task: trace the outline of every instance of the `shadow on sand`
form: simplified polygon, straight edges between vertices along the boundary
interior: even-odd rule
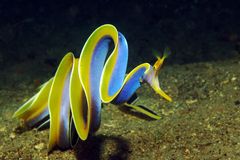
[[[130,151],[128,142],[122,138],[118,137],[110,136],[99,135],[97,136],[93,136],[89,137],[87,141],[79,141],[74,148],[74,151],[77,159],[80,160],[99,160],[105,158],[103,159],[116,160],[126,160],[128,159],[128,155]],[[107,153],[107,155],[106,156],[103,151],[104,149]],[[109,147],[104,147],[106,145]]]

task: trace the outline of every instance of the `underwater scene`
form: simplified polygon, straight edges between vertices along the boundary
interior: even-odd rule
[[[0,160],[7,160],[54,160],[58,159],[67,160],[228,160],[240,160],[240,10],[240,1],[215,1],[199,0],[189,1],[185,0],[175,1],[150,0],[134,1],[118,1],[114,0],[90,1],[75,0],[71,1],[53,1],[1,0],[0,5],[0,139]]]

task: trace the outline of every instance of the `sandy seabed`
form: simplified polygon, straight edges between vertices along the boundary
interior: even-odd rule
[[[17,159],[40,159],[67,159],[71,160],[78,159],[127,159],[132,160],[147,159],[207,159],[239,159],[240,153],[240,56],[233,59],[214,62],[207,62],[179,65],[165,65],[159,76],[160,82],[162,87],[173,99],[172,103],[167,102],[154,93],[150,87],[144,84],[138,91],[139,99],[136,103],[141,104],[150,108],[157,112],[162,118],[159,120],[151,120],[138,113],[116,106],[108,104],[104,105],[102,111],[102,120],[100,130],[85,142],[80,142],[71,150],[63,151],[55,150],[49,155],[47,154],[48,136],[49,130],[40,131],[25,129],[18,119],[12,119],[13,114],[21,104],[34,94],[38,85],[42,82],[46,81],[51,76],[48,70],[42,71],[31,71],[39,65],[33,62],[29,63],[20,63],[1,71],[0,106],[0,159],[6,160]]]

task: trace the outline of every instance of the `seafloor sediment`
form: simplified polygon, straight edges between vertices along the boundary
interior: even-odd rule
[[[27,63],[18,63],[1,71],[0,87],[0,159],[6,160],[17,159],[109,159],[128,159],[132,160],[147,159],[238,159],[240,155],[240,56],[233,59],[219,61],[178,65],[166,65],[159,75],[161,86],[173,99],[172,103],[167,102],[154,93],[146,84],[138,91],[139,99],[137,103],[149,107],[163,117],[159,120],[150,120],[143,116],[116,106],[108,104],[104,105],[102,111],[102,120],[100,130],[85,142],[80,142],[73,150],[62,151],[56,150],[49,155],[47,154],[48,134],[49,130],[39,131],[25,129],[19,120],[12,119],[12,115],[21,104],[33,95],[39,85],[52,76],[47,67],[34,61]]]

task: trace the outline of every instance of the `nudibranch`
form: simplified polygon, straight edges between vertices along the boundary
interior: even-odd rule
[[[79,58],[75,58],[73,53],[67,53],[62,60],[53,78],[49,80],[41,86],[39,92],[31,98],[17,110],[13,116],[22,119],[27,126],[32,128],[35,127],[40,128],[50,126],[49,141],[49,152],[56,147],[64,150],[70,148],[76,143],[76,139],[86,140],[89,134],[96,132],[100,125],[100,116],[102,103],[111,103],[117,105],[123,105],[134,109],[154,119],[160,119],[158,115],[146,108],[134,105],[129,102],[132,97],[144,81],[152,87],[155,92],[167,100],[172,102],[172,99],[159,87],[158,72],[168,54],[165,52],[162,57],[157,57],[157,60],[153,66],[148,63],[144,63],[139,65],[126,75],[128,56],[128,46],[125,38],[113,25],[107,24],[99,27],[92,33],[86,42],[82,50]],[[107,57],[109,50],[109,45],[113,41],[114,47],[109,56]]]

